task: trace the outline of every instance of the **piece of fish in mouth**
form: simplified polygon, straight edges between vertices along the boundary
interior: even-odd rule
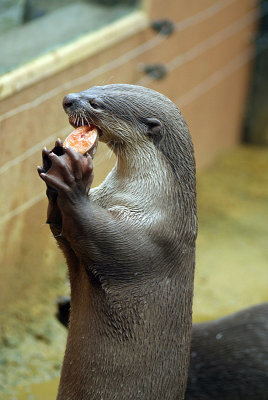
[[[77,128],[68,135],[63,144],[64,146],[72,149],[80,153],[80,154],[84,154],[88,153],[91,155],[92,159],[96,152],[98,141],[99,134],[98,133],[98,129],[92,124],[88,125],[84,125]]]

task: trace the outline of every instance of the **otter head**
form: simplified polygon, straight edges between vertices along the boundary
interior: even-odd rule
[[[113,84],[104,86],[97,86],[81,92],[67,95],[63,100],[63,106],[69,117],[69,122],[76,128],[83,125],[94,125],[98,129],[100,140],[110,146],[118,156],[135,156],[137,161],[151,154],[160,156],[164,158],[175,175],[191,192],[195,192],[195,164],[191,139],[187,126],[177,106],[163,95],[153,90],[144,87],[124,84]]]
[[[148,147],[152,141],[160,139],[162,131],[162,122],[156,117],[156,113],[153,109],[149,110],[149,103],[154,103],[151,98],[153,92],[155,96],[160,94],[144,88],[130,85],[109,85],[101,87],[94,87],[88,90],[78,93],[69,94],[63,100],[63,107],[68,115],[71,125],[76,128],[82,125],[93,125],[97,127],[99,134],[99,139],[109,145],[117,154],[119,149],[135,149],[137,153],[141,147],[143,149]],[[160,104],[157,98],[155,103]]]

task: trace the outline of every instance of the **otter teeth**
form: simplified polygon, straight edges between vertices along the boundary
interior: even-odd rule
[[[102,136],[102,132],[100,128],[92,123],[89,122],[87,118],[79,115],[70,115],[69,117],[69,121],[70,125],[76,129],[83,126],[87,126],[91,129],[89,130],[97,129],[99,137]]]
[[[88,126],[92,129],[96,128],[95,127],[94,125],[89,123],[88,121],[84,121],[84,118],[82,117],[77,116],[75,117],[71,116],[70,118],[69,116],[69,121],[70,125],[71,125],[75,128],[81,127],[84,126]]]

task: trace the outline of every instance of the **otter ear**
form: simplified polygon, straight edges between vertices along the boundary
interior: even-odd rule
[[[154,118],[146,118],[144,121],[148,128],[147,130],[147,134],[154,139],[160,139],[162,135],[162,125],[160,121],[158,119]]]

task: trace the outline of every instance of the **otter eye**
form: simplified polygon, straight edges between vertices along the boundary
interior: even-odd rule
[[[89,104],[90,104],[92,108],[96,109],[100,109],[101,108],[99,104],[97,102],[93,100],[89,100]]]

